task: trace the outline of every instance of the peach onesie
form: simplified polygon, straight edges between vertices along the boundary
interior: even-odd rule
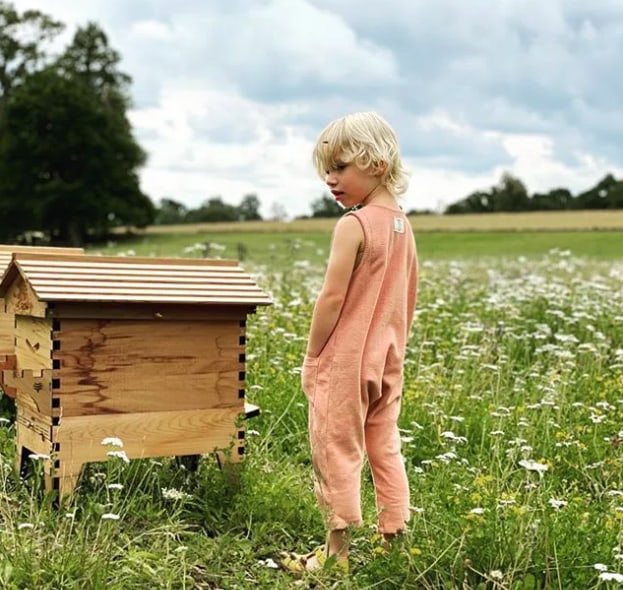
[[[331,531],[362,524],[360,501],[361,472],[365,453],[372,471],[379,515],[379,532],[391,534],[404,529],[409,517],[409,491],[397,422],[400,410],[403,381],[403,366],[406,344],[415,308],[417,287],[417,259],[414,236],[407,217],[400,211],[370,204],[350,214],[358,219],[364,231],[364,248],[359,264],[353,273],[342,310],[335,328],[319,356],[305,358],[302,377],[303,389],[309,401],[309,428],[316,494]]]

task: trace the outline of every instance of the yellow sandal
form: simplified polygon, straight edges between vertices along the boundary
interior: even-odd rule
[[[281,554],[280,565],[287,571],[299,575],[308,572],[317,571],[321,569],[331,569],[335,566],[343,573],[349,574],[349,564],[348,559],[340,559],[335,556],[327,558],[326,553],[324,548],[320,547],[307,554],[298,554],[294,552],[285,552]],[[319,566],[310,568],[308,562],[312,557],[315,557]]]

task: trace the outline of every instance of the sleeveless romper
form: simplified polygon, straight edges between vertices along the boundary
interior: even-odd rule
[[[316,494],[331,531],[362,524],[360,502],[361,472],[365,453],[372,471],[381,533],[393,533],[403,530],[409,518],[409,491],[397,422],[399,416],[403,381],[403,366],[406,344],[415,308],[417,285],[417,258],[413,232],[404,212],[370,204],[350,214],[356,217],[361,224],[364,235],[364,248],[359,264],[353,273],[339,319],[319,357],[305,357],[302,375],[302,387],[309,401],[309,430]]]

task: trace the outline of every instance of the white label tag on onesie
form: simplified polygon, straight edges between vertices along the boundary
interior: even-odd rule
[[[394,217],[394,221],[393,226],[394,231],[398,233],[404,233],[404,222],[403,218],[398,217]]]

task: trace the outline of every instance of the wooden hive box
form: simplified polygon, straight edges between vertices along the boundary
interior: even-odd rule
[[[15,369],[4,371],[4,381],[16,389],[17,421],[16,439],[18,463],[26,450],[51,457],[45,461],[46,487],[57,489],[61,495],[73,491],[84,463],[105,460],[111,448],[100,444],[107,437],[120,438],[128,458],[203,454],[218,449],[230,449],[232,462],[244,453],[244,431],[239,421],[245,414],[245,372],[246,318],[259,305],[270,305],[270,299],[234,260],[223,260],[49,255],[16,253],[0,284],[0,295],[15,318]]]
[[[3,384],[3,370],[14,368],[15,364],[15,319],[13,314],[6,311],[4,299],[0,296],[0,388],[10,397],[15,397],[15,390]],[[8,268],[13,253],[35,253],[48,254],[52,253],[61,254],[80,254],[84,251],[80,248],[66,248],[10,245],[0,245],[0,279]]]

